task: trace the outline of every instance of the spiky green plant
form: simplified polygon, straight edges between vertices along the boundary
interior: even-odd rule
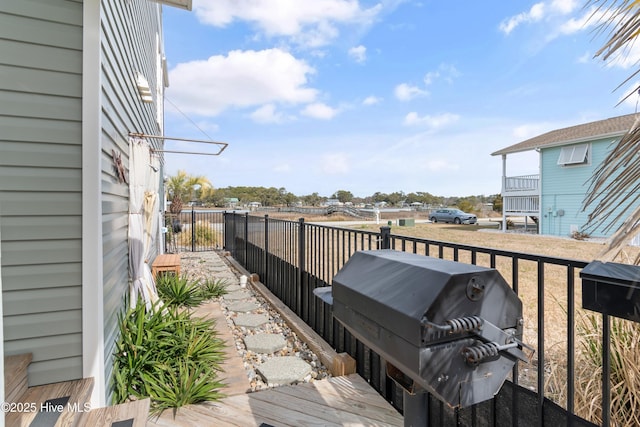
[[[213,321],[192,317],[189,312],[172,307],[154,305],[151,310],[147,311],[143,302],[139,301],[135,308],[131,308],[119,316],[119,338],[116,344],[112,384],[114,404],[126,402],[132,398],[141,399],[150,396],[153,413],[193,403],[218,400],[221,396],[220,389],[225,385],[217,378],[224,358],[224,342],[216,336]]]
[[[225,295],[227,293],[226,289],[227,283],[224,279],[207,279],[202,283],[200,285],[200,290],[201,298],[206,301],[215,298]]]
[[[162,274],[157,276],[156,283],[158,294],[163,301],[170,306],[193,307],[203,303],[202,293],[200,291],[199,280],[191,280],[185,275],[180,276],[168,274]]]

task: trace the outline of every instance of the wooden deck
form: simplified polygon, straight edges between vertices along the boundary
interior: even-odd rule
[[[348,376],[334,377],[316,382],[290,386],[284,386],[267,390],[228,397],[219,402],[209,402],[180,408],[175,417],[171,411],[166,411],[158,418],[150,418],[147,427],[184,427],[229,426],[247,427],[256,426],[292,427],[313,426],[403,426],[403,417],[364,380],[357,373]]]
[[[188,427],[233,426],[243,427],[260,426],[264,427],[339,426],[403,426],[403,417],[362,378],[358,374],[336,377],[305,384],[285,386],[249,393],[250,385],[242,359],[236,350],[232,333],[218,302],[212,302],[199,307],[195,314],[199,316],[216,319],[218,335],[227,342],[226,354],[227,358],[223,366],[223,380],[226,386],[222,391],[227,397],[218,402],[208,402],[179,408],[175,415],[170,409],[158,416],[149,417],[147,427]]]

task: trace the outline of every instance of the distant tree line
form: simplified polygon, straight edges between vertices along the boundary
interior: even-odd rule
[[[238,186],[213,189],[209,182],[202,176],[191,176],[183,171],[178,171],[175,177],[168,177],[167,184],[168,198],[175,206],[195,201],[206,206],[219,207],[227,207],[231,200],[237,200],[237,205],[244,206],[257,201],[263,207],[288,207],[296,205],[311,206],[315,207],[321,206],[331,199],[344,203],[351,203],[355,205],[373,205],[383,203],[391,207],[400,207],[417,203],[426,206],[455,206],[466,211],[477,211],[491,205],[493,210],[502,211],[502,199],[500,195],[483,195],[459,197],[451,197],[435,196],[427,192],[417,192],[405,193],[401,191],[390,193],[376,192],[368,197],[355,197],[350,191],[342,189],[336,191],[330,196],[323,196],[316,192],[306,195],[295,195],[284,188],[266,187]]]

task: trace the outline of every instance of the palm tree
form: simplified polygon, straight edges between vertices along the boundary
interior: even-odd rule
[[[583,209],[592,208],[587,225],[587,230],[601,227],[609,231],[617,220],[627,217],[620,228],[615,231],[599,258],[604,261],[612,260],[622,253],[624,248],[640,231],[640,206],[631,212],[631,208],[640,197],[640,114],[633,125],[595,171],[590,181],[590,187],[583,204]],[[598,32],[607,34],[607,40],[594,57],[599,57],[606,61],[618,55],[624,55],[631,47],[640,33],[640,3],[636,0],[591,0],[588,5],[594,6],[593,19],[599,17]],[[618,89],[640,73],[639,68],[616,88]],[[639,86],[626,97],[638,93]],[[617,211],[621,205],[628,208]],[[634,264],[640,263],[640,258],[634,260]]]
[[[204,176],[194,176],[187,174],[184,170],[179,170],[175,176],[170,176],[167,181],[166,186],[168,193],[168,198],[171,202],[169,211],[173,214],[179,214],[183,207],[184,203],[198,198],[200,194],[207,191],[212,188],[210,181]]]

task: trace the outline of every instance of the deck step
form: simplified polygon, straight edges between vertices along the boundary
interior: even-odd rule
[[[64,427],[76,426],[82,414],[91,408],[87,406],[89,401],[94,382],[93,378],[82,379],[30,387],[26,391],[16,403],[16,409],[21,410],[7,413],[5,421],[7,426],[30,426],[30,425]]]
[[[114,425],[124,425],[132,427],[146,427],[150,406],[150,399],[139,400],[107,407],[94,409],[82,416],[80,426],[103,427],[111,427]]]
[[[4,380],[5,402],[17,402],[26,391],[28,387],[28,367],[32,360],[32,353],[26,353],[4,357]]]

